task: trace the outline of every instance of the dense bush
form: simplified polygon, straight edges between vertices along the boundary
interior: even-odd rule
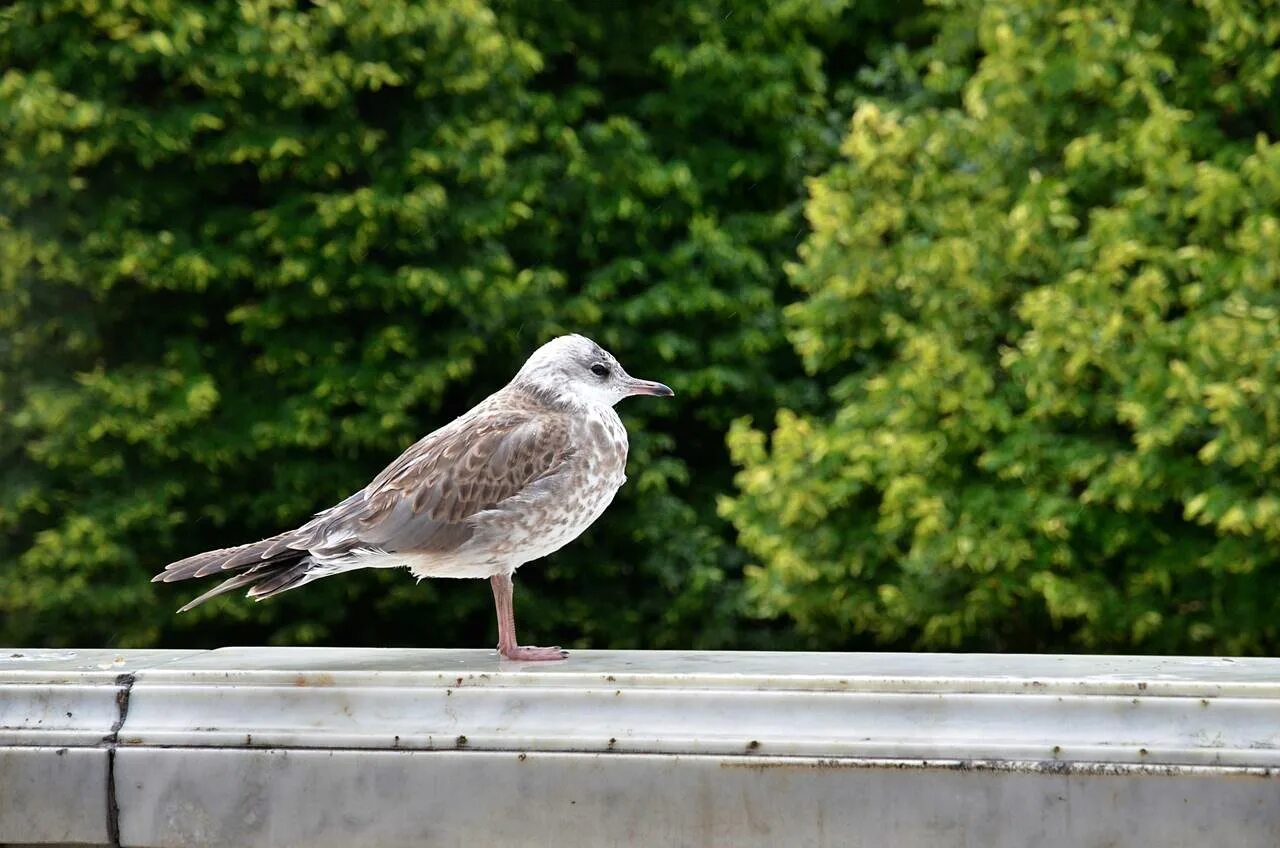
[[[864,103],[853,115],[840,161],[812,183],[806,214],[812,229],[790,274],[805,298],[788,310],[790,334],[808,369],[830,389],[827,407],[816,414],[781,412],[769,436],[742,423],[731,436],[742,495],[722,506],[759,562],[748,582],[760,612],[789,616],[815,646],[865,641],[935,648],[1098,649],[1149,652],[1275,652],[1280,646],[1280,198],[1280,19],[1257,3],[948,2],[941,36],[931,49],[884,66],[881,76],[892,97]]]
[[[630,483],[611,511],[580,543],[519,576],[523,636],[603,647],[749,644],[738,631],[741,557],[714,505],[733,475],[723,435],[733,417],[816,401],[782,332],[780,305],[792,296],[782,268],[802,234],[803,177],[833,162],[848,107],[837,91],[889,29],[876,16],[905,13],[898,4],[678,2],[582,8],[570,3],[243,0],[19,0],[0,9],[0,332],[0,643],[175,645],[242,641],[486,645],[493,635],[491,600],[481,583],[413,582],[404,574],[351,574],[259,606],[231,597],[177,619],[171,612],[196,586],[154,587],[147,578],[171,558],[276,532],[358,488],[406,445],[502,384],[534,345],[566,329],[587,332],[614,350],[633,373],[669,382],[680,403],[630,403],[622,409],[634,433]]]
[[[937,3],[688,2],[601,4],[383,0],[22,0],[0,8],[0,521],[0,643],[205,645],[232,642],[482,645],[493,637],[488,589],[475,582],[411,581],[404,573],[353,573],[259,605],[228,597],[181,618],[170,612],[197,588],[150,585],[148,576],[173,557],[282,530],[357,488],[407,444],[496,388],[539,341],[569,329],[593,334],[638,374],[672,383],[678,402],[623,405],[634,436],[629,485],[605,518],[576,545],[519,575],[522,636],[597,647],[848,646],[1254,652],[1280,650],[1280,327],[1280,20],[1257,2]]]

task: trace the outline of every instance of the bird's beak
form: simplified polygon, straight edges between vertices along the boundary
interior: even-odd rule
[[[624,384],[628,396],[642,395],[662,397],[674,397],[673,389],[662,383],[636,379],[628,376]]]

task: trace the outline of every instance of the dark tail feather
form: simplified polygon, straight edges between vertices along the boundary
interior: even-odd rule
[[[325,572],[318,572],[312,569],[313,564],[309,558],[289,566],[274,569],[261,575],[263,579],[257,583],[247,592],[247,596],[257,601],[273,596],[297,587],[320,576],[325,576]]]
[[[241,571],[183,606],[178,612],[184,612],[216,596],[249,585],[253,585],[247,594],[257,601],[309,582],[307,573],[312,563],[307,551],[287,547],[287,540],[278,536],[255,543],[198,554],[171,564],[153,578],[153,582],[171,582],[233,571]]]
[[[244,570],[283,557],[295,558],[305,554],[305,550],[292,549],[288,547],[288,533],[263,540],[235,547],[210,551],[194,555],[167,565],[163,571],[153,577],[153,582],[170,582],[208,576],[219,572]]]
[[[177,612],[183,613],[214,597],[252,583],[262,577],[261,573],[247,572],[233,577],[220,583],[212,589],[197,597],[180,608]]]

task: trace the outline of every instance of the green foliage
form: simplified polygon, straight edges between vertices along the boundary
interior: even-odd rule
[[[851,119],[840,162],[811,182],[807,213],[812,229],[790,274],[805,298],[788,310],[791,339],[830,399],[819,413],[780,412],[771,437],[740,422],[730,436],[742,495],[721,505],[761,564],[748,576],[753,601],[761,613],[789,616],[815,646],[867,641],[933,648],[1052,649],[1254,653],[1280,650],[1280,165],[1280,19],[1255,2],[961,2],[945,3],[941,35],[930,50],[885,64],[879,76],[886,95],[863,103]]]
[[[669,382],[680,401],[624,406],[634,438],[630,485],[596,529],[558,556],[521,572],[518,600],[525,638],[606,647],[740,645],[740,555],[714,503],[733,475],[723,435],[733,417],[818,401],[784,335],[780,306],[792,297],[782,267],[801,235],[803,178],[833,162],[847,108],[829,73],[848,74],[873,48],[900,4],[701,2],[585,7],[563,2],[320,0],[19,0],[0,9],[0,638],[30,644],[206,645],[229,642],[484,644],[493,634],[488,589],[476,583],[412,582],[403,574],[354,573],[259,606],[231,597],[179,618],[171,612],[196,586],[154,587],[147,578],[171,558],[275,533],[352,492],[408,444],[499,386],[536,343],[565,330],[585,331],[616,351],[633,373]]]
[[[170,612],[197,589],[147,582],[171,558],[280,531],[356,489],[406,445],[500,385],[535,344],[561,331],[585,331],[616,351],[633,373],[670,382],[678,402],[623,405],[634,439],[629,483],[608,515],[578,543],[519,575],[522,636],[597,647],[842,646],[1260,652],[1280,647],[1280,322],[1280,18],[1246,0],[1080,3],[938,0],[934,4],[689,2],[598,4],[383,0],[20,0],[0,9],[0,416],[0,643],[204,646],[228,642],[484,645],[493,633],[488,590],[475,582],[411,581],[402,573],[355,573],[258,605],[227,597],[180,618]]]

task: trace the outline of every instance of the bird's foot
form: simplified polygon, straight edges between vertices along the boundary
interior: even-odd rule
[[[564,650],[557,646],[551,647],[519,646],[520,645],[504,646],[500,645],[498,649],[501,655],[507,659],[519,661],[539,661],[562,660],[568,656],[568,651]]]

